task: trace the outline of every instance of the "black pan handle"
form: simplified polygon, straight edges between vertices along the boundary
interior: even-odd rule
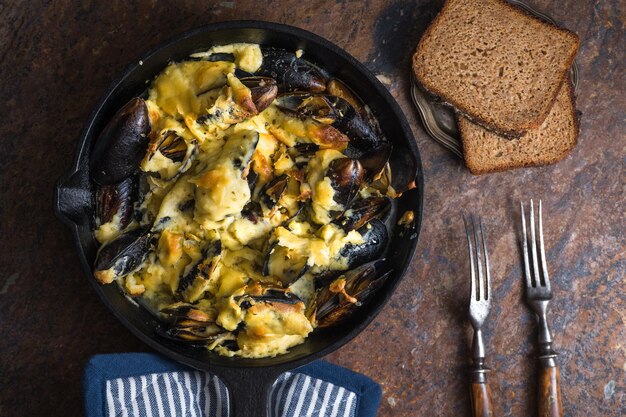
[[[57,217],[69,227],[76,225],[88,224],[90,220],[90,214],[92,203],[92,194],[91,185],[88,178],[88,174],[86,169],[79,169],[68,173],[59,179],[55,188],[54,195],[54,210]]]
[[[269,417],[269,398],[271,389],[277,378],[283,371],[270,368],[229,368],[220,373],[219,376],[227,386],[229,392],[230,406],[230,417]]]

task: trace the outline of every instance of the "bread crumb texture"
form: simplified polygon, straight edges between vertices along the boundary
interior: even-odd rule
[[[539,127],[548,115],[578,48],[578,38],[576,34],[535,18],[501,0],[448,0],[442,10],[420,41],[413,59],[413,70],[418,81],[428,90],[454,106],[475,121],[501,133],[519,136],[527,130]]]
[[[554,163],[564,158],[576,144],[578,133],[578,120],[575,109],[575,102],[571,82],[567,81],[563,85],[555,103],[544,123],[538,129],[530,131],[524,136],[518,139],[505,138],[473,123],[464,116],[457,114],[457,121],[463,144],[465,163],[473,174],[480,174],[528,166],[542,165]]]

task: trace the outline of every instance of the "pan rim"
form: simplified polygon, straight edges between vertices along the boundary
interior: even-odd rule
[[[54,209],[56,216],[71,230],[84,272],[101,300],[120,322],[137,337],[153,349],[179,362],[198,369],[215,371],[221,368],[266,369],[271,368],[278,373],[301,366],[326,355],[342,347],[363,331],[379,314],[403,279],[414,258],[421,228],[423,209],[423,173],[420,154],[411,129],[402,110],[390,93],[365,66],[342,48],[320,36],[298,27],[265,21],[251,20],[238,20],[208,24],[186,31],[167,40],[150,49],[139,58],[126,65],[117,77],[108,85],[89,116],[79,136],[71,169],[59,179],[55,188]],[[279,34],[293,35],[331,51],[346,61],[350,67],[364,77],[375,90],[376,95],[387,105],[400,123],[400,128],[403,134],[403,143],[408,146],[416,162],[416,183],[419,201],[417,205],[418,211],[415,217],[415,238],[410,241],[409,253],[404,264],[394,274],[398,277],[391,282],[388,290],[377,298],[377,304],[369,314],[343,336],[331,342],[328,346],[307,355],[275,364],[240,364],[235,361],[222,364],[214,364],[211,360],[201,361],[173,350],[151,337],[133,324],[129,319],[111,304],[100,285],[91,277],[91,269],[80,238],[79,226],[65,215],[60,208],[59,197],[63,187],[71,178],[86,168],[80,165],[86,151],[88,137],[98,116],[119,86],[140,63],[148,60],[162,49],[198,35],[234,29],[257,29],[270,31]]]

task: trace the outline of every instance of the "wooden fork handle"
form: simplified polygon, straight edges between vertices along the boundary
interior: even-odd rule
[[[558,367],[555,366],[549,367],[542,366],[540,370],[539,378],[538,413],[539,417],[563,417],[560,384],[560,373]]]
[[[486,375],[483,374],[481,380],[472,379],[471,385],[472,417],[493,417],[494,415],[493,408],[492,393],[489,385],[486,379]]]

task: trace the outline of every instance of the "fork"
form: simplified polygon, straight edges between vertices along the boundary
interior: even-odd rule
[[[533,200],[531,200],[529,221],[530,235],[530,244],[529,244],[523,203],[521,203],[522,237],[522,243],[526,289],[526,301],[538,317],[539,327],[538,337],[539,351],[538,359],[540,364],[538,403],[539,417],[562,417],[562,405],[560,389],[560,374],[556,362],[557,353],[552,350],[552,338],[547,321],[547,312],[550,301],[553,297],[547,266],[544,245],[544,240],[542,226],[542,204],[540,199],[538,207],[538,218],[537,233],[535,229],[534,208]],[[529,260],[529,251],[532,258],[532,270]],[[536,232],[540,237],[537,245],[536,238]],[[541,274],[538,266],[541,265]],[[539,260],[536,252],[539,252]]]
[[[479,241],[479,234],[472,215],[471,224],[473,231],[473,239],[476,247],[474,252],[472,241],[472,233],[464,215],[464,220],[469,251],[471,276],[469,312],[470,321],[474,331],[472,345],[472,351],[473,363],[471,369],[471,396],[473,417],[490,417],[494,415],[491,389],[488,384],[486,375],[489,370],[485,365],[485,346],[483,338],[482,328],[490,311],[491,299],[491,290],[489,264],[485,235],[483,230],[482,219],[479,219],[480,234],[482,241],[482,256]],[[483,266],[482,257],[484,257],[484,266],[485,272],[483,275]]]

